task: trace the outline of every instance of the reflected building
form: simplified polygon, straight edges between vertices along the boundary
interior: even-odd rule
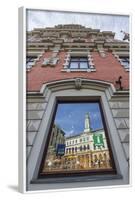
[[[54,124],[52,130],[50,137],[50,139],[47,152],[45,161],[43,171],[45,171],[51,169],[52,171],[53,167],[55,169],[59,165],[60,161],[59,157],[57,155],[57,148],[58,144],[65,144],[65,134],[63,130],[57,125]]]
[[[65,158],[65,163],[68,169],[85,169],[106,168],[111,168],[111,161],[108,148],[105,134],[104,129],[94,130],[95,131],[92,130],[90,120],[89,113],[86,113],[85,118],[85,125],[84,132],[78,135],[70,136],[72,137],[67,137],[65,143],[66,141]]]
[[[54,124],[53,127],[52,131],[49,145],[45,161],[43,172],[51,171],[70,170],[78,170],[103,169],[107,169],[111,168],[111,161],[108,148],[105,134],[104,129],[92,130],[91,126],[89,113],[86,113],[85,117],[84,128],[85,126],[84,131],[80,134],[68,137],[65,137],[65,133],[58,126]],[[63,155],[61,155],[57,154],[58,145],[60,145],[63,144],[64,146],[64,151]]]

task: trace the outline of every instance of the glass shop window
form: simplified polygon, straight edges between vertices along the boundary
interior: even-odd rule
[[[90,101],[86,102],[84,101],[80,102],[76,101],[70,102],[64,102],[58,101],[56,106],[56,110],[54,114],[47,141],[45,145],[45,149],[40,167],[39,174],[39,178],[51,177],[52,176],[59,177],[63,175],[68,176],[82,174],[102,174],[107,173],[112,174],[116,173],[115,165],[111,148],[104,117],[100,103],[100,101]],[[56,127],[53,131],[57,132],[57,137],[51,137],[52,134],[52,127]],[[76,142],[71,142],[71,149],[68,145],[69,141],[76,141],[80,141],[79,146],[77,146]],[[81,138],[91,138],[86,140]]]

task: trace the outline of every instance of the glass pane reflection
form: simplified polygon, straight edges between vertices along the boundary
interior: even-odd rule
[[[56,113],[51,132],[50,133],[50,138],[48,148],[45,156],[44,157],[42,172],[43,173],[61,172],[82,171],[86,170],[87,171],[95,170],[112,169],[112,162],[108,145],[105,131],[100,110],[99,103],[95,102],[85,103],[59,103],[57,107]]]

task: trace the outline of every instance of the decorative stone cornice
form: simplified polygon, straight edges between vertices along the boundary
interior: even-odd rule
[[[43,95],[46,90],[46,88],[47,88],[53,91],[65,90],[70,89],[75,89],[73,88],[79,89],[83,88],[88,89],[92,89],[100,91],[104,91],[108,88],[109,88],[108,93],[109,91],[108,95],[110,96],[110,99],[116,91],[113,85],[114,84],[112,84],[108,82],[96,80],[85,79],[80,77],[76,77],[78,78],[70,79],[60,80],[44,84],[41,89],[39,93]],[[124,91],[123,92],[124,94]]]
[[[92,50],[99,52],[102,57],[105,57],[107,51],[116,52],[123,52],[123,54],[128,53],[129,53],[129,43],[127,42],[122,41],[114,39],[115,33],[114,33],[110,31],[102,31],[101,33],[99,29],[97,29],[85,28],[84,26],[76,24],[66,24],[64,25],[58,25],[54,27],[40,28],[35,28],[33,31],[27,32],[28,38],[27,47],[27,51],[35,51],[52,50],[55,46],[59,46],[61,51],[61,49],[66,50],[71,50],[69,49],[75,50],[77,49],[81,51],[85,48],[89,51],[94,51]]]
[[[97,47],[99,53],[101,57],[105,58],[106,57],[106,53],[104,48],[102,44],[98,44]]]

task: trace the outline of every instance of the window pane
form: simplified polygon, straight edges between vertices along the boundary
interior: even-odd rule
[[[87,62],[89,60],[86,58],[80,58],[80,61],[84,61]]]
[[[129,58],[127,57],[120,57],[121,61],[121,64],[125,66],[123,67],[129,68]]]
[[[70,68],[73,69],[71,68],[75,69],[78,69],[78,62],[70,62]]]
[[[122,61],[122,63],[125,67],[129,67],[129,62],[127,61]]]
[[[46,151],[44,155],[42,164],[42,168],[40,172],[42,175],[55,173],[58,174],[63,172],[69,173],[73,172],[75,173],[79,171],[94,171],[92,170],[98,171],[99,169],[104,170],[113,170],[114,168],[110,151],[106,137],[106,133],[103,122],[99,105],[99,103],[95,102],[87,102],[89,103],[84,102],[80,103],[76,102],[72,103],[63,103],[58,104],[56,112],[52,126],[53,127],[50,131],[49,139],[49,143]],[[72,141],[77,141],[78,139],[79,143],[78,143]],[[87,137],[91,138],[88,140],[86,140]]]
[[[33,63],[33,61],[29,61],[28,63],[27,61],[27,65],[32,65]]]
[[[26,63],[31,62],[32,62],[38,57],[27,57],[26,59]]]
[[[88,63],[86,62],[80,62],[80,69],[87,69],[88,67]]]

